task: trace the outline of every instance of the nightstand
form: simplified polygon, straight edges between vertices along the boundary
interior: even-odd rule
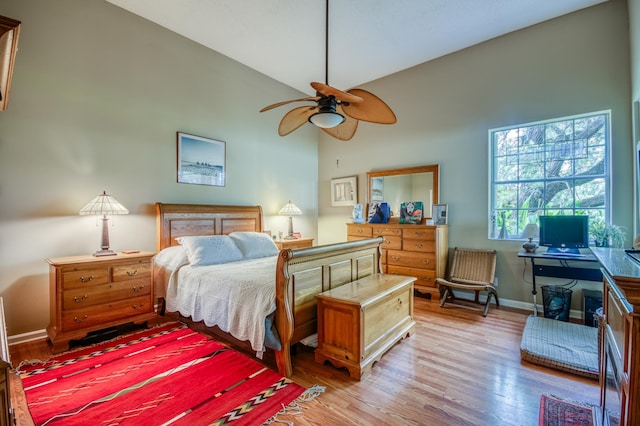
[[[50,265],[50,323],[46,331],[52,344],[54,354],[68,349],[69,341],[83,338],[90,332],[132,322],[139,324],[155,318],[153,291],[151,277],[151,260],[154,253],[141,252],[128,254],[120,253],[114,256],[97,257],[89,255],[45,259]]]
[[[295,249],[312,247],[313,238],[299,238],[301,239],[279,240],[273,242],[277,245],[279,250],[288,249]]]

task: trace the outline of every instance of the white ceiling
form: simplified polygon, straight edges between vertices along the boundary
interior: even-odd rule
[[[607,0],[332,0],[329,7],[329,84],[343,90],[357,86],[513,31],[602,2]],[[274,79],[308,94],[316,95],[308,84],[313,81],[325,82],[325,0],[106,0],[111,3],[158,24],[225,55]]]

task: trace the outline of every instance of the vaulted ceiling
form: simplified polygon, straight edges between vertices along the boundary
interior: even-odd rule
[[[606,1],[600,0],[331,0],[329,6],[329,54],[328,83],[337,88],[346,89],[363,84],[516,30]],[[308,94],[315,94],[309,85],[311,81],[325,82],[325,0],[106,0],[111,3],[158,24],[229,57],[278,81]]]

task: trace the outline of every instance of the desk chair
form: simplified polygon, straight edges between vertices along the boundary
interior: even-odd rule
[[[448,279],[437,278],[436,281],[440,289],[440,306],[443,307],[447,301],[452,301],[456,299],[452,289],[459,289],[475,291],[475,303],[479,303],[479,295],[480,291],[486,291],[488,296],[484,305],[484,315],[486,318],[492,296],[495,297],[496,304],[499,308],[499,301],[497,291],[494,285],[496,264],[496,250],[467,249],[455,247],[453,254],[453,258]]]

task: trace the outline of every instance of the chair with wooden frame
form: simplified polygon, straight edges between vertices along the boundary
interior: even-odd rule
[[[487,292],[487,298],[484,307],[484,315],[486,318],[492,296],[495,298],[496,305],[499,307],[498,293],[495,287],[496,250],[468,249],[455,247],[453,253],[453,257],[448,279],[439,278],[435,279],[441,291],[440,306],[443,307],[447,301],[452,301],[456,299],[452,289],[458,289],[475,291],[475,303],[481,303],[479,300],[479,294],[482,290]]]

